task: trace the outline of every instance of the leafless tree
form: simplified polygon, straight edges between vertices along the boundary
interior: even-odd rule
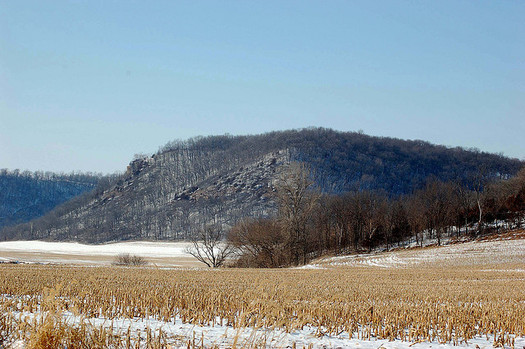
[[[259,267],[279,267],[285,265],[289,262],[289,256],[286,255],[284,248],[286,242],[281,229],[278,223],[275,219],[263,219],[265,218],[253,219],[248,218],[242,220],[230,230],[228,237],[228,241],[238,249],[241,255],[236,264],[240,266]]]
[[[465,228],[465,232],[468,236],[469,232],[468,227],[469,212],[473,206],[474,198],[473,194],[471,190],[469,190],[468,186],[460,181],[461,180],[457,180],[453,182],[454,187],[457,205],[458,210],[457,215],[461,220],[464,220]],[[458,237],[459,235],[459,229],[458,231]]]
[[[377,242],[378,238],[382,235],[385,225],[386,225],[387,203],[385,196],[379,194],[374,192],[366,191],[359,195],[360,197],[359,202],[361,206],[359,209],[362,213],[360,218],[363,228],[363,240],[362,242],[370,253],[372,248]]]
[[[308,243],[308,224],[319,200],[320,194],[313,190],[313,181],[308,167],[303,163],[291,163],[283,169],[276,183],[276,190],[277,200],[279,204],[279,219],[283,228],[287,235],[290,252],[294,260],[295,264],[299,264],[299,259],[301,253],[302,255],[302,262],[306,263],[307,259]]]
[[[419,196],[419,202],[424,206],[425,227],[429,234],[430,238],[436,237],[439,246],[441,243],[441,239],[449,226],[453,223],[454,193],[453,185],[449,182],[442,182],[434,178],[430,178],[425,187],[417,192],[416,195]]]
[[[217,268],[223,266],[226,261],[234,252],[234,247],[223,240],[223,236],[222,229],[214,225],[210,225],[199,230],[198,234],[195,234],[191,241],[193,246],[187,248],[185,251],[194,257],[199,261],[205,264],[209,267]]]
[[[478,234],[481,234],[483,230],[483,218],[485,213],[484,210],[487,199],[487,193],[486,188],[489,182],[487,172],[487,167],[480,165],[477,173],[470,178],[474,194],[474,198],[478,211]]]
[[[405,206],[402,199],[398,200],[387,202],[386,225],[387,226],[385,240],[388,249],[391,244],[396,243],[399,245],[400,242],[409,236],[410,230],[410,226],[408,221],[408,217]]]
[[[147,260],[143,257],[138,255],[132,255],[128,253],[124,253],[126,254],[120,254],[116,256],[114,261],[113,262],[114,265],[129,266],[140,266],[148,264]]]
[[[510,212],[512,212],[518,228],[521,228],[523,219],[525,215],[525,167],[510,181],[510,189],[511,193],[508,197],[507,201],[505,205]]]

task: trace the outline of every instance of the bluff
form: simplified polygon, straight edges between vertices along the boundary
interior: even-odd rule
[[[473,150],[435,145],[422,141],[411,141],[317,128],[310,128],[246,136],[211,136],[171,142],[152,155],[133,160],[123,175],[92,191],[69,201],[42,217],[27,224],[4,229],[1,233],[5,239],[22,238],[81,241],[96,243],[119,240],[138,239],[170,240],[187,239],[205,224],[216,223],[228,228],[245,216],[270,216],[276,212],[273,185],[281,167],[292,161],[306,162],[312,171],[312,176],[319,190],[328,193],[340,193],[352,190],[380,190],[394,196],[410,193],[423,185],[429,176],[444,180],[467,180],[481,170],[493,177],[506,178],[515,175],[524,164],[519,160]]]

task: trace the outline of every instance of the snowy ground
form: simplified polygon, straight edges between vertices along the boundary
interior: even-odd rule
[[[316,327],[306,327],[300,330],[289,333],[281,330],[257,329],[251,328],[235,329],[230,326],[197,326],[189,324],[183,324],[179,319],[173,323],[165,323],[155,320],[136,321],[122,320],[117,323],[113,323],[113,327],[117,332],[126,333],[130,326],[135,334],[139,330],[144,334],[147,327],[157,334],[159,329],[167,334],[179,339],[181,348],[185,348],[188,340],[196,339],[197,343],[203,343],[205,347],[231,348],[235,339],[238,347],[293,348],[294,344],[298,348],[313,346],[315,348],[353,348],[376,349],[382,347],[386,349],[423,348],[476,348],[476,344],[480,348],[493,348],[493,339],[476,338],[459,346],[455,346],[451,343],[447,344],[431,343],[414,343],[397,340],[391,342],[387,340],[359,340],[356,333],[351,340],[348,333],[344,332],[337,336],[317,335],[318,331]],[[515,348],[525,348],[525,337],[518,337],[515,341]],[[108,322],[97,318],[94,325],[100,325]]]
[[[87,245],[78,243],[64,242],[22,241],[9,241],[7,242],[0,242],[0,262],[8,262],[49,263],[95,265],[111,264],[117,255],[127,253],[144,257],[149,263],[161,266],[200,266],[199,262],[195,260],[192,256],[186,253],[185,249],[191,245],[191,243],[185,242],[126,242],[96,245]]]
[[[388,268],[394,268],[429,265],[436,266],[485,266],[493,270],[502,266],[515,265],[516,267],[525,265],[525,239],[510,240],[476,241],[445,245],[440,247],[436,246],[421,248],[400,249],[395,251],[323,258],[312,263],[304,268],[320,268],[338,266],[364,266]],[[512,269],[518,272],[519,269]]]
[[[88,245],[70,242],[16,241],[0,242],[0,262],[54,263],[65,264],[98,265],[108,265],[112,263],[117,255],[125,253],[142,256],[151,264],[160,266],[177,267],[200,267],[204,266],[184,250],[192,244],[188,242],[126,242],[96,245]],[[512,235],[491,241],[479,241],[450,244],[450,239],[444,239],[442,243],[449,244],[441,247],[407,248],[389,252],[381,252],[366,254],[331,257],[318,260],[301,268],[315,269],[333,266],[405,267],[427,264],[448,266],[452,265],[525,264],[525,235],[518,239],[510,240]]]
[[[144,342],[148,330],[154,335],[164,334],[172,348],[188,348],[188,340],[198,347],[211,348],[230,348],[234,347],[243,348],[336,348],[389,349],[430,349],[475,348],[484,349],[493,348],[494,341],[493,337],[477,337],[466,342],[456,344],[450,343],[441,344],[437,342],[409,342],[398,340],[390,341],[386,339],[371,338],[370,340],[359,339],[357,332],[350,338],[349,333],[343,332],[335,336],[319,334],[317,327],[308,327],[288,333],[282,330],[258,328],[252,328],[234,329],[233,327],[224,325],[202,326],[184,323],[179,319],[169,323],[156,320],[139,318],[131,319],[107,320],[102,318],[82,319],[69,313],[64,313],[64,320],[67,324],[75,325],[82,321],[88,323],[97,328],[104,327],[124,336],[129,332],[135,336],[140,335]],[[525,347],[525,337],[514,337],[514,348],[520,349]],[[13,345],[13,348],[24,348],[24,343],[20,341]],[[28,313],[24,314],[20,313],[19,316],[33,318],[33,314]]]
[[[169,338],[174,348],[186,348],[188,341],[208,347],[230,348],[234,346],[241,347],[296,348],[310,347],[315,348],[412,349],[493,348],[493,338],[479,337],[455,346],[451,343],[444,344],[424,342],[418,343],[379,339],[363,340],[344,332],[336,336],[322,335],[317,328],[306,327],[301,330],[288,333],[281,330],[258,328],[235,329],[226,325],[203,326],[182,323],[180,319],[167,323],[152,318],[146,319],[120,319],[111,321],[103,318],[80,319],[69,313],[64,313],[64,318],[67,323],[76,324],[80,321],[89,321],[93,326],[111,328],[115,333],[124,334],[128,332],[145,335],[148,329],[157,334],[161,331]],[[302,268],[310,269],[352,267],[385,268],[404,268],[426,266],[438,266],[447,267],[463,265],[472,265],[488,271],[503,270],[525,274],[525,239],[501,239],[489,241],[480,241],[451,244],[440,247],[412,248],[380,253],[331,257],[318,260]],[[109,264],[115,256],[121,253],[128,253],[142,256],[159,265],[191,265],[191,259],[184,251],[188,243],[129,242],[103,245],[85,245],[74,243],[55,243],[35,241],[0,242],[0,261],[16,260],[29,262],[99,264]],[[525,348],[525,337],[516,337],[514,348]],[[22,343],[15,347],[24,348]],[[20,316],[34,316],[20,313]]]

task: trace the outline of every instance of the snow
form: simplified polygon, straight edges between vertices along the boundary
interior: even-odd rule
[[[191,246],[191,242],[148,242],[144,241],[124,242],[95,245],[82,244],[73,242],[18,241],[7,241],[5,242],[0,242],[0,261],[6,262],[11,261],[46,263],[91,264],[97,265],[102,264],[110,264],[115,257],[120,254],[128,254],[141,256],[147,258],[154,258],[156,263],[163,265],[179,265],[178,263],[188,264],[188,261],[195,260],[192,256],[185,252],[185,249]]]
[[[92,255],[110,255],[112,256],[123,253],[128,253],[143,256],[172,257],[189,256],[184,251],[185,248],[191,246],[191,243],[187,242],[127,242],[97,245],[90,245],[71,242],[56,242],[34,241],[8,241],[6,242],[0,242],[0,251],[12,251],[33,252],[63,254]]]
[[[174,348],[186,348],[188,341],[195,341],[198,346],[224,348],[253,346],[272,348],[311,347],[315,348],[412,349],[493,348],[493,338],[478,337],[456,346],[452,343],[440,344],[436,342],[427,342],[415,343],[398,340],[390,341],[382,339],[363,340],[358,338],[356,333],[351,335],[345,331],[337,335],[325,335],[318,328],[310,326],[288,333],[281,329],[255,328],[246,328],[236,329],[230,326],[216,324],[206,326],[184,323],[179,317],[167,323],[154,318],[122,318],[110,320],[101,317],[85,319],[65,311],[62,316],[66,322],[73,325],[86,321],[96,327],[104,326],[117,334],[126,335],[128,328],[133,335],[140,332],[143,337],[148,329],[158,335],[159,331],[165,334]],[[304,269],[316,269],[340,266],[382,268],[402,268],[423,265],[478,265],[483,267],[480,272],[497,270],[521,273],[525,273],[525,239],[468,242],[435,247],[404,249],[388,252],[330,257],[302,267]],[[86,245],[75,243],[65,243],[34,241],[0,242],[0,260],[10,260],[4,254],[17,252],[24,253],[41,253],[59,255],[76,255],[75,260],[82,260],[81,256],[92,255],[112,257],[121,253],[129,253],[147,257],[156,256],[163,256],[167,258],[177,258],[188,257],[184,250],[191,243],[143,242],[128,242],[100,245]],[[525,348],[525,337],[515,337],[515,348]],[[17,313],[21,317],[35,317],[30,313]],[[24,343],[18,343],[20,348],[24,348]],[[516,263],[514,269],[510,263]]]
[[[309,347],[322,348],[403,349],[413,348],[418,349],[435,349],[472,348],[479,347],[480,349],[493,348],[493,337],[477,337],[454,347],[453,343],[440,344],[436,342],[405,342],[398,339],[393,341],[373,338],[366,340],[357,338],[357,332],[350,338],[349,333],[343,332],[336,336],[319,334],[318,328],[311,326],[306,326],[302,329],[288,333],[280,329],[254,328],[240,328],[236,329],[231,326],[223,325],[203,326],[184,323],[178,318],[170,322],[159,321],[153,318],[117,319],[110,320],[102,318],[83,319],[66,311],[63,315],[64,321],[72,326],[84,321],[97,328],[104,327],[113,331],[113,333],[125,336],[129,332],[135,334],[139,333],[145,338],[148,328],[154,335],[158,335],[160,331],[167,336],[169,344],[174,348],[186,348],[188,341],[194,341],[198,346],[224,348],[239,347],[292,348],[295,344],[297,348]],[[525,337],[515,337],[515,348],[525,347]],[[18,313],[19,318],[29,317],[33,318],[35,314],[27,313]],[[23,343],[18,344],[23,348]]]
[[[293,269],[326,269],[316,264],[308,264],[302,266],[296,267]]]
[[[511,240],[475,241],[454,244],[438,247],[403,249],[387,252],[341,256],[325,258],[314,262],[305,268],[335,266],[366,266],[386,268],[399,268],[410,266],[427,264],[456,265],[482,265],[489,264],[493,265],[509,263],[525,263],[525,239]]]

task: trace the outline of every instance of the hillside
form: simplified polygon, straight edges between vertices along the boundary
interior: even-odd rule
[[[439,267],[447,268],[468,267],[483,267],[488,269],[509,271],[516,269],[523,272],[521,266],[525,264],[525,230],[512,230],[505,233],[485,236],[472,240],[468,239],[464,241],[452,239],[441,246],[430,244],[424,247],[411,246],[396,248],[389,251],[378,251],[371,253],[355,254],[320,258],[302,268],[314,268],[361,267],[384,268]]]
[[[43,215],[51,210],[58,205],[63,203],[80,194],[93,189],[99,181],[100,176],[81,174],[61,174],[25,171],[21,172],[17,170],[10,171],[4,169],[0,171],[0,228],[7,226],[25,222]]]
[[[523,166],[523,162],[498,155],[434,145],[426,142],[374,137],[352,132],[340,132],[324,129],[304,129],[249,136],[217,136],[171,142],[155,154],[132,161],[123,175],[104,187],[70,201],[43,217],[32,222],[32,233],[28,224],[2,230],[3,238],[20,239],[74,240],[88,242],[99,242],[134,239],[184,239],[190,237],[196,229],[210,222],[231,226],[244,216],[270,216],[276,209],[273,199],[273,183],[282,165],[294,161],[301,161],[310,165],[317,186],[324,192],[333,193],[364,189],[384,190],[392,196],[408,193],[422,186],[429,175],[443,180],[458,179],[466,180],[483,168],[489,176],[507,178],[513,175]]]

